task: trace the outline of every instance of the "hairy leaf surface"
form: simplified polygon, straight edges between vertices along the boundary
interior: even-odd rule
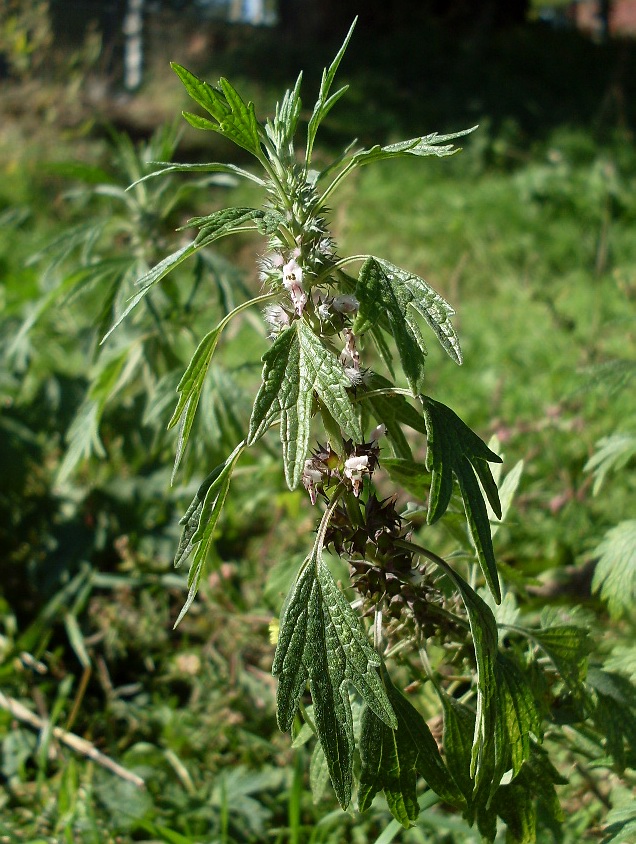
[[[331,415],[347,436],[359,442],[363,439],[359,418],[347,392],[350,383],[336,358],[322,343],[303,320],[297,320],[279,335],[262,359],[264,363],[262,382],[254,404],[248,436],[249,446],[262,436],[274,419],[280,416],[280,435],[287,483],[291,489],[296,487],[302,474],[309,443],[313,391],[317,393]]]
[[[451,144],[445,143],[473,132],[478,126],[454,133],[442,135],[435,133],[384,146],[377,145],[367,150],[360,151],[353,156],[353,162],[362,165],[392,158],[411,156],[432,156],[443,157],[455,154],[460,149]]]
[[[188,441],[203,388],[206,376],[221,333],[234,316],[252,305],[270,299],[269,294],[240,304],[222,319],[220,323],[202,339],[177,387],[179,398],[173,414],[168,424],[169,429],[173,427],[180,421],[179,434],[172,477],[173,481]]]
[[[219,82],[221,90],[215,88],[175,62],[170,65],[184,85],[189,95],[215,119],[218,124],[185,112],[184,116],[197,128],[216,131],[223,135],[259,158],[261,154],[259,127],[255,114],[253,103],[245,103],[230,83],[222,77]]]
[[[318,736],[324,752],[335,792],[341,805],[346,808],[351,798],[354,741],[352,717],[348,686],[352,684],[367,704],[382,721],[393,727],[398,725],[387,695],[377,672],[381,660],[370,645],[359,620],[338,588],[322,558],[318,541],[311,555],[289,594],[282,613],[277,647],[272,670],[279,679],[277,698],[277,717],[280,728],[285,731],[290,729],[302,694],[308,680],[314,707],[313,714]]]
[[[574,698],[582,700],[584,694],[583,683],[587,669],[587,657],[593,647],[587,629],[573,625],[562,625],[549,627],[529,632],[530,638],[539,645],[550,659],[560,675],[569,688]]]

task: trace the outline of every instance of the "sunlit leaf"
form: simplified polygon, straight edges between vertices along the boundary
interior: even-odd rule
[[[471,134],[478,126],[454,133],[441,135],[435,133],[384,146],[377,145],[367,150],[360,151],[353,156],[353,161],[361,165],[387,159],[408,156],[433,156],[442,157],[452,155],[460,150],[453,145],[446,142]]]
[[[315,105],[312,115],[309,121],[307,133],[306,167],[309,167],[312,156],[313,147],[319,125],[335,104],[346,91],[349,86],[345,86],[330,97],[329,93],[339,66],[350,40],[357,21],[357,16],[351,26],[339,51],[328,69],[323,70],[318,100]]]
[[[277,717],[280,728],[285,731],[290,729],[301,697],[308,681],[314,707],[313,714],[318,736],[324,752],[335,792],[341,805],[346,808],[351,797],[354,742],[352,718],[348,686],[352,684],[367,704],[383,722],[395,727],[397,723],[389,700],[377,672],[381,660],[370,645],[359,620],[338,588],[321,557],[321,544],[317,540],[312,553],[289,594],[282,612],[277,647],[272,671],[279,679],[277,698]]]
[[[286,478],[290,488],[296,488],[302,474],[309,443],[313,391],[315,391],[333,418],[348,437],[360,442],[362,435],[359,419],[347,392],[350,383],[338,361],[303,320],[297,320],[279,335],[263,357],[264,364],[262,382],[254,404],[248,437],[248,446],[258,440],[276,418],[280,417],[280,430]]]
[[[208,553],[220,515],[228,493],[232,474],[236,463],[245,448],[245,443],[241,442],[227,459],[208,476],[199,489],[181,522],[183,529],[174,563],[177,567],[193,553],[193,557],[188,576],[188,595],[174,626],[178,625],[189,609],[198,591]]]
[[[450,502],[453,485],[453,475],[457,478],[463,500],[470,532],[486,582],[497,603],[501,601],[501,595],[488,515],[481,489],[483,489],[496,516],[500,519],[502,514],[497,487],[487,462],[501,463],[501,458],[489,449],[481,439],[448,407],[426,396],[421,396],[427,427],[428,445],[427,464],[432,473],[428,515],[429,524],[434,523],[444,514]]]
[[[457,363],[461,363],[461,353],[458,340],[450,319],[455,310],[421,278],[381,259],[369,257],[360,270],[356,292],[359,308],[353,327],[355,334],[362,334],[382,321],[387,320],[398,350],[404,372],[414,393],[423,389],[424,361],[427,349],[416,318],[418,314],[425,319],[450,357]]]
[[[608,530],[603,539],[594,552],[598,559],[592,583],[593,591],[599,592],[602,599],[607,602],[609,612],[614,618],[633,613],[636,602],[636,519],[622,521]]]

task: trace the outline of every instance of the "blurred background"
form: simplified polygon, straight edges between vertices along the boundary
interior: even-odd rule
[[[379,802],[363,817],[341,812],[329,791],[314,805],[307,781],[307,757],[276,730],[269,627],[315,523],[305,495],[285,489],[275,439],[240,463],[199,596],[177,631],[171,630],[187,592],[187,571],[172,568],[183,513],[204,476],[243,438],[268,341],[257,312],[229,329],[208,378],[189,449],[171,486],[176,433],[165,429],[175,404],[176,386],[198,342],[230,309],[259,290],[256,261],[266,244],[247,235],[212,247],[163,281],[103,347],[99,342],[144,272],[184,242],[187,219],[225,206],[260,203],[256,190],[225,177],[175,174],[125,189],[161,161],[229,161],[249,167],[244,154],[213,133],[196,132],[179,117],[189,101],[168,63],[173,60],[213,83],[225,75],[264,119],[303,69],[303,118],[309,120],[320,79],[357,14],[359,21],[338,76],[351,90],[330,114],[319,135],[318,161],[326,161],[355,138],[364,146],[480,125],[453,159],[387,162],[359,172],[334,198],[331,219],[339,254],[374,253],[423,276],[453,304],[466,364],[459,370],[430,344],[428,393],[454,408],[486,440],[496,435],[508,469],[523,459],[524,470],[508,523],[497,532],[495,549],[511,593],[530,617],[546,607],[575,613],[594,631],[599,655],[613,668],[636,680],[633,605],[636,589],[634,373],[636,369],[636,0],[320,0],[4,0],[0,12],[0,813],[0,841],[166,841],[170,842],[375,841],[390,817]],[[608,814],[625,798],[625,786],[604,769],[598,774],[565,756],[561,761],[570,783],[561,790],[566,812],[563,836],[543,828],[541,841],[605,841]],[[399,834],[404,842],[478,842],[459,818],[431,813],[419,828]],[[453,550],[453,540],[435,527],[437,548]]]

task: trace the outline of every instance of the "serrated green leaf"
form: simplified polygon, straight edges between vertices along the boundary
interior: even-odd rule
[[[450,771],[466,800],[470,803],[472,797],[474,782],[470,773],[473,741],[475,730],[475,713],[465,705],[446,694],[441,687],[436,686],[443,708],[444,715],[443,744],[446,761]]]
[[[233,222],[238,212],[253,211],[258,214],[254,209],[227,209],[229,216],[224,210],[213,216],[216,222],[207,224],[202,232],[190,243],[168,256],[160,262],[147,273],[136,281],[136,285],[140,287],[139,291],[129,299],[125,309],[102,339],[102,345],[111,334],[149,291],[156,284],[176,267],[199,250],[209,245],[216,240],[231,234],[241,231],[241,224]],[[250,302],[258,302],[263,301],[263,297],[258,297]]]
[[[184,116],[194,127],[218,132],[253,154],[260,159],[262,153],[260,144],[259,125],[256,119],[253,103],[245,103],[227,79],[221,78],[219,82],[221,90],[216,89],[180,65],[172,63],[172,67],[183,83],[189,95],[217,121],[218,125],[185,111]]]
[[[183,110],[182,115],[187,122],[194,128],[206,131],[219,131],[218,126],[208,119],[190,112],[184,111]]]
[[[102,354],[93,371],[89,390],[65,436],[68,448],[56,476],[56,483],[63,483],[82,460],[87,459],[93,454],[103,458],[107,455],[99,435],[99,428],[104,411],[108,403],[131,379],[143,361],[144,348],[140,342],[135,342],[120,349],[113,355]]]
[[[592,588],[594,592],[599,592],[602,599],[606,601],[611,617],[616,618],[632,613],[636,599],[636,519],[623,521],[611,528],[606,534],[595,550],[594,555],[599,557],[594,573]]]
[[[314,804],[319,803],[323,798],[329,779],[329,770],[323,748],[319,741],[317,741],[311,756],[310,767],[310,785]]]
[[[283,157],[287,156],[292,157],[294,153],[293,139],[297,128],[302,106],[300,95],[300,91],[303,73],[301,72],[297,78],[294,88],[286,91],[281,102],[276,104],[275,115],[273,121],[268,121],[266,125],[266,131],[273,142],[278,154]]]
[[[636,807],[633,803],[614,807],[609,812],[605,821],[604,831],[604,837],[601,844],[632,844],[636,839]]]
[[[358,165],[363,165],[382,160],[413,155],[418,156],[432,156],[442,157],[455,154],[460,150],[452,144],[446,144],[446,142],[469,134],[476,130],[477,126],[454,133],[442,135],[435,133],[384,146],[377,145],[367,150],[360,151],[353,156],[353,162]]]
[[[173,482],[186,446],[188,441],[208,370],[220,336],[222,332],[231,319],[244,310],[269,298],[269,294],[240,304],[224,317],[219,324],[202,339],[177,387],[179,398],[176,407],[168,424],[168,430],[180,422],[175,460],[172,475]]]
[[[221,92],[216,89],[208,83],[202,80],[182,66],[172,61],[171,67],[180,79],[190,97],[212,115],[219,124],[230,112],[230,108]]]
[[[200,232],[194,242],[198,243],[212,234],[218,237],[254,220],[260,220],[266,215],[263,210],[246,207],[229,207],[209,215],[192,218],[178,230],[194,227],[199,228]]]
[[[386,320],[395,340],[404,372],[414,392],[420,392],[423,386],[424,361],[427,350],[415,314],[422,316],[437,336],[442,346],[453,360],[459,364],[462,359],[458,340],[450,319],[454,312],[450,305],[421,278],[381,259],[369,257],[360,270],[356,291],[359,308],[353,327],[355,334],[362,334],[378,323]]]
[[[428,448],[427,463],[432,473],[428,515],[429,525],[438,520],[446,510],[450,501],[453,485],[453,475],[458,479],[470,532],[486,582],[497,603],[501,601],[501,596],[488,515],[477,476],[495,514],[500,519],[502,513],[497,488],[487,462],[502,463],[501,458],[489,449],[481,439],[448,407],[426,396],[421,396],[427,428]]]
[[[415,822],[419,814],[419,806],[417,798],[417,778],[420,774],[431,789],[437,793],[441,799],[453,805],[463,805],[465,801],[443,760],[428,726],[420,714],[392,683],[384,670],[382,674],[389,699],[397,718],[398,726],[395,730],[387,726],[368,708],[363,711],[360,745],[361,760],[362,764],[358,796],[359,810],[364,811],[370,806],[377,792],[383,790],[392,814],[406,829]]]
[[[298,320],[279,335],[262,359],[264,364],[262,382],[254,404],[248,436],[248,445],[252,444],[260,438],[275,418],[280,415],[280,430],[286,479],[291,490],[296,487],[301,477],[308,448],[310,432],[312,400],[314,389],[331,415],[347,436],[358,442],[362,441],[362,432],[359,419],[347,392],[350,383],[335,356],[327,349],[304,321]]]
[[[197,248],[193,241],[177,250],[162,260],[136,282],[139,287],[138,291],[128,300],[128,304],[101,340],[101,345],[105,342],[113,331],[119,326],[128,315],[145,296],[156,283],[191,255],[195,253]]]
[[[587,683],[595,690],[597,697],[597,704],[593,714],[594,722],[604,738],[606,749],[621,772],[627,767],[636,767],[636,687],[629,679],[618,674],[596,668],[590,668],[587,675]]]
[[[220,124],[220,128],[223,134],[235,143],[250,152],[258,158],[262,155],[260,139],[260,126],[256,118],[254,104],[251,102],[245,103],[238,93],[226,78],[222,77],[219,82],[226,100],[231,110],[231,114],[226,114]]]
[[[423,555],[442,570],[459,591],[467,613],[475,652],[477,697],[475,728],[471,754],[470,775],[474,780],[474,789],[485,793],[488,800],[498,785],[505,770],[506,730],[497,673],[498,637],[496,621],[490,608],[463,578],[443,559],[413,542],[399,541],[400,546]]]
[[[210,473],[199,489],[181,522],[184,526],[174,563],[177,567],[194,552],[188,576],[188,596],[174,625],[175,629],[189,609],[197,593],[207,557],[213,538],[215,529],[228,493],[231,477],[236,463],[246,446],[245,442],[241,442],[227,459]]]
[[[381,660],[370,645],[359,620],[338,588],[321,557],[324,532],[321,526],[313,551],[288,596],[281,615],[279,635],[272,671],[279,679],[277,698],[277,717],[280,728],[285,731],[290,729],[302,694],[308,681],[314,707],[313,713],[316,730],[326,758],[335,792],[341,805],[346,808],[351,797],[354,738],[348,687],[351,683],[366,703],[382,721],[394,727],[398,724],[377,671]]]
[[[555,784],[563,784],[567,782],[552,765],[546,752],[534,742],[531,747],[531,754],[522,767],[518,776],[509,784],[501,786],[493,797],[492,807],[508,826],[508,840],[517,844],[536,844],[537,803],[541,804],[545,812],[552,822],[557,825],[564,819],[555,789]]]

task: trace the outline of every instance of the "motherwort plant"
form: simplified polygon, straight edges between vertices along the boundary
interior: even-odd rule
[[[261,168],[258,174],[233,164],[161,164],[148,178],[178,171],[226,173],[256,183],[263,191],[262,207],[233,207],[190,220],[197,236],[146,273],[111,331],[173,268],[221,237],[254,230],[268,240],[259,264],[262,294],[233,308],[201,341],[178,386],[178,401],[169,426],[178,426],[176,472],[189,438],[209,365],[225,326],[247,308],[260,307],[271,339],[245,437],[201,485],[185,515],[175,565],[190,559],[189,591],[179,622],[194,600],[235,467],[274,425],[279,427],[284,475],[291,490],[302,486],[321,515],[313,544],[282,607],[272,672],[278,677],[277,716],[281,730],[294,730],[296,743],[313,740],[312,783],[319,792],[329,777],[341,806],[347,807],[354,796],[361,811],[382,791],[395,818],[407,828],[419,816],[418,781],[451,810],[459,812],[492,840],[501,817],[512,841],[534,841],[538,822],[556,828],[561,813],[554,786],[562,780],[543,747],[544,732],[567,703],[573,722],[593,715],[598,701],[585,681],[588,631],[553,616],[540,626],[524,627],[512,595],[503,596],[490,531],[508,502],[518,471],[497,487],[499,457],[448,407],[425,392],[425,332],[431,332],[455,364],[463,362],[449,304],[420,277],[375,255],[341,256],[328,227],[329,209],[341,184],[352,171],[387,159],[453,155],[452,141],[473,129],[446,135],[433,134],[361,150],[354,143],[326,167],[316,167],[314,148],[319,126],[348,88],[331,89],[352,30],[329,68],[323,72],[318,99],[308,120],[301,120],[301,75],[264,123],[224,77],[215,88],[179,65],[172,65],[188,93],[207,115],[183,114],[192,127],[219,133],[251,154]],[[460,548],[448,561],[428,547],[427,526],[444,519]],[[381,471],[423,505],[400,510],[397,497],[380,497],[374,484]],[[423,697],[413,690],[424,690],[429,716],[432,700],[438,700],[444,724],[436,738],[421,712]],[[337,584],[324,557],[330,551],[349,565],[350,584]],[[426,462],[417,462],[410,447],[417,441],[426,446]]]

